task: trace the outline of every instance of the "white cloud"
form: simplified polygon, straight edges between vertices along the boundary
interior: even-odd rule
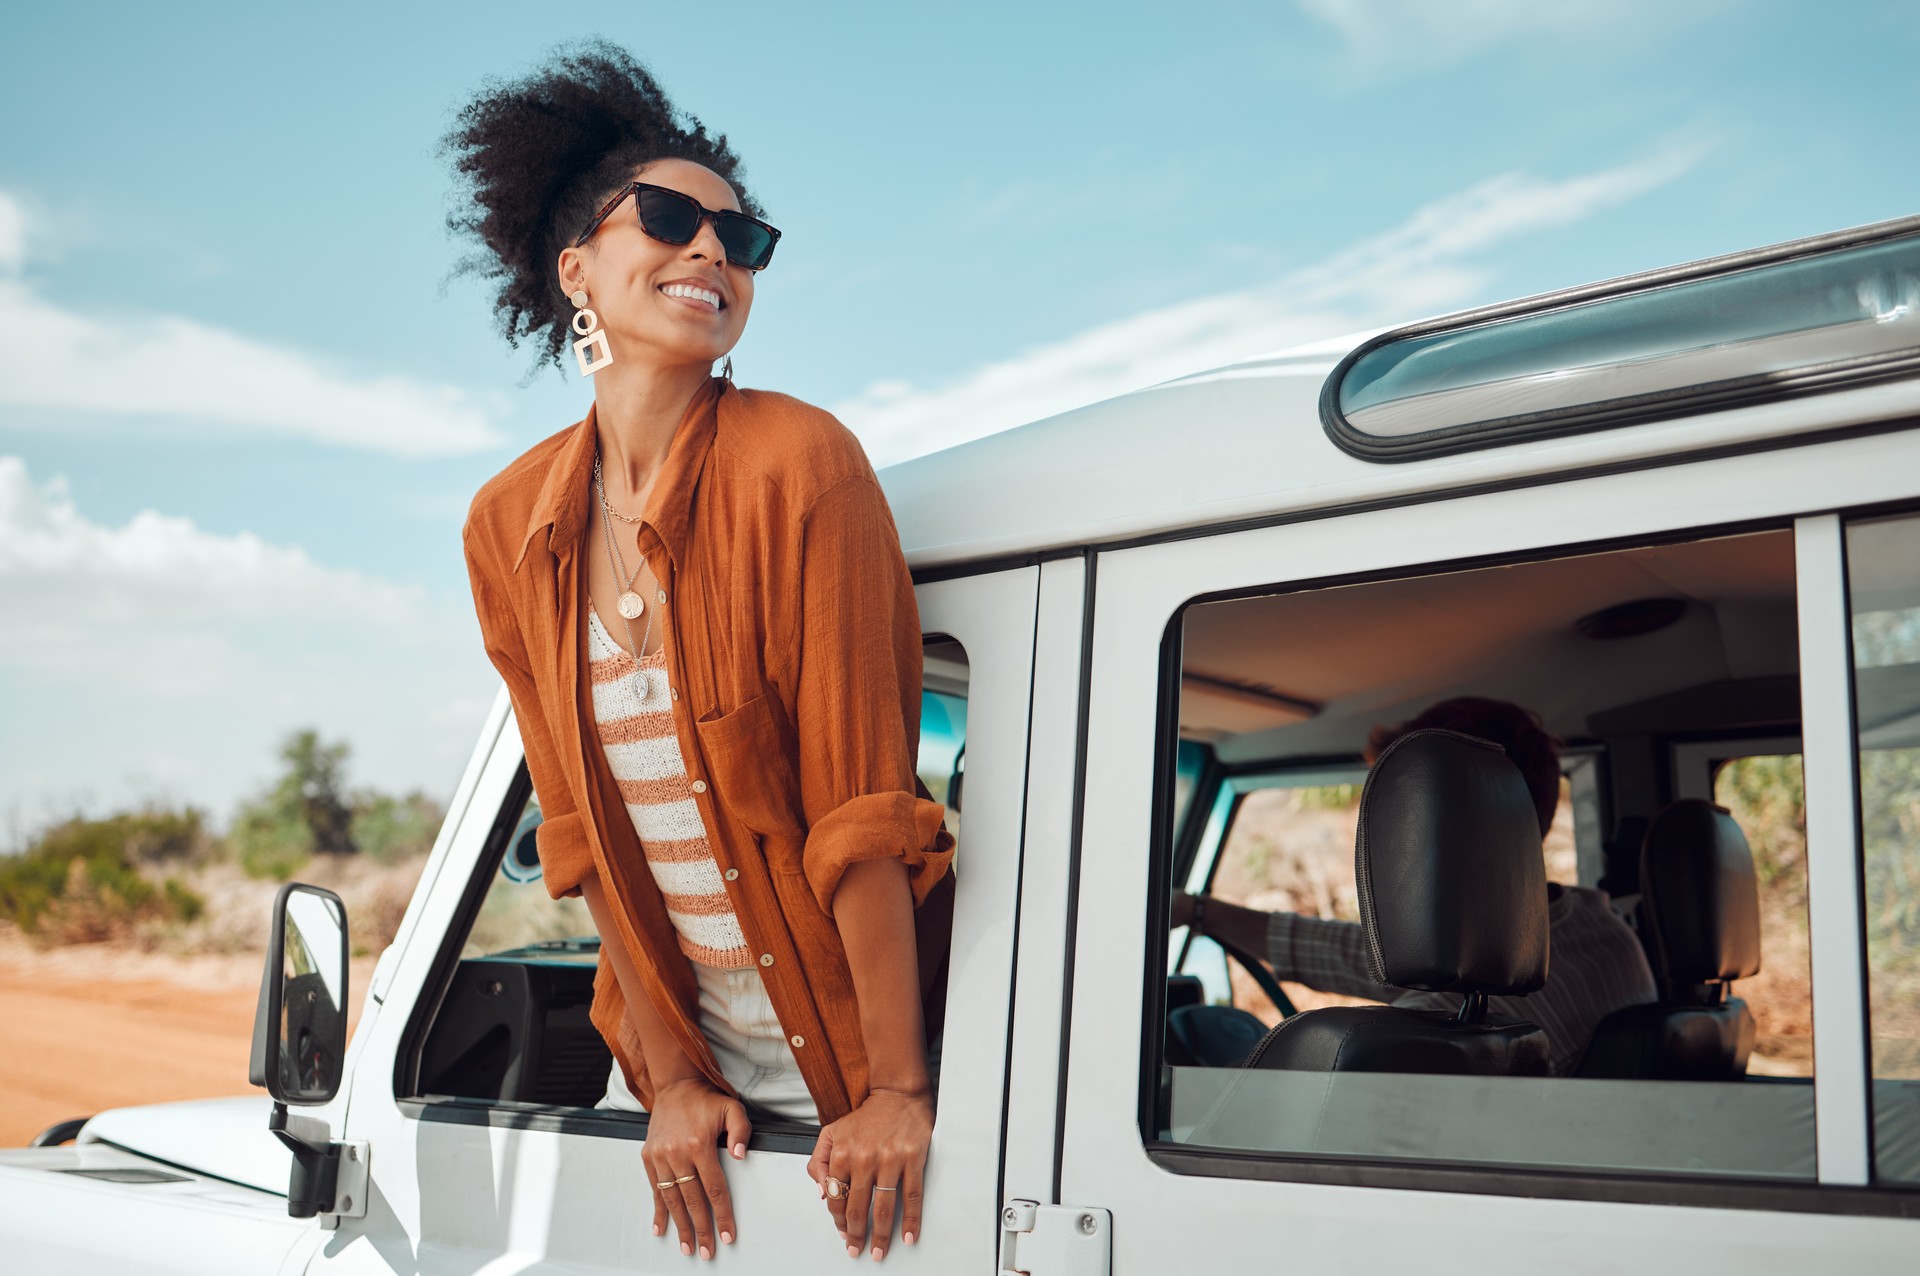
[[[1625,35],[1646,36],[1651,28],[1698,20],[1727,5],[1732,0],[1696,0],[1679,6],[1664,0],[1296,0],[1299,10],[1339,32],[1356,64],[1369,69],[1415,64],[1430,69],[1456,61],[1493,45],[1540,36],[1586,39]]]
[[[1487,273],[1468,259],[1518,234],[1574,223],[1677,179],[1696,164],[1706,147],[1681,140],[1635,162],[1558,181],[1517,174],[1499,175],[1423,207],[1397,227],[1257,289],[1195,299],[1099,326],[993,363],[946,383],[923,388],[901,379],[877,382],[831,409],[860,437],[876,467],[920,455],[1140,387],[1266,351],[1459,306],[1485,286]]]
[[[52,814],[77,802],[91,809],[160,789],[211,806],[220,819],[275,768],[275,747],[288,731],[310,724],[354,746],[354,780],[392,791],[422,785],[445,796],[451,790],[496,686],[464,589],[449,597],[319,563],[298,546],[272,544],[250,532],[215,533],[184,518],[146,509],[118,526],[88,518],[58,476],[37,485],[20,457],[0,455],[0,702],[8,706],[0,736],[0,806]]]
[[[462,455],[487,450],[508,440],[467,392],[402,376],[357,377],[328,366],[321,358],[177,315],[87,315],[55,303],[21,276],[30,228],[20,201],[0,191],[0,403],[32,408],[178,417],[410,457]]]
[[[158,640],[211,652],[220,650],[219,627],[235,622],[312,626],[372,626],[391,630],[421,621],[421,590],[318,564],[298,546],[273,545],[248,530],[226,535],[205,531],[186,518],[144,509],[120,527],[94,522],[79,512],[61,476],[36,487],[21,457],[0,456],[0,664],[52,672],[90,669],[110,680],[144,666],[149,643]],[[196,692],[220,676],[222,665],[218,658],[144,670],[141,681]]]
[[[14,274],[22,267],[26,255],[26,217],[23,205],[0,190],[0,273]]]

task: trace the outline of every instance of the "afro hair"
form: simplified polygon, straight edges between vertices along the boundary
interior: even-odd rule
[[[477,273],[496,284],[494,310],[503,334],[516,349],[524,338],[538,342],[541,361],[561,366],[572,311],[557,279],[557,256],[609,197],[643,165],[660,159],[681,158],[708,167],[731,185],[744,213],[761,218],[766,214],[742,185],[742,165],[722,134],[710,134],[697,118],[675,109],[651,73],[621,47],[596,39],[558,49],[543,67],[516,81],[488,80],[440,143],[441,154],[450,156],[460,189],[460,207],[448,216],[449,231],[478,240],[479,251],[461,260],[455,274]]]

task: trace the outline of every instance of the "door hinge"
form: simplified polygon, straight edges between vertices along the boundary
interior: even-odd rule
[[[1010,1200],[1003,1209],[999,1262],[1000,1276],[1111,1276],[1111,1214],[1104,1209],[1065,1205],[1043,1205],[1028,1199]]]

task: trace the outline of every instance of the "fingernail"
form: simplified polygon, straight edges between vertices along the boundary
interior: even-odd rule
[[[850,1257],[858,1257],[860,1252],[858,1246],[849,1243],[847,1251]]]
[[[652,1234],[657,1237],[664,1235],[663,1228],[657,1224],[652,1227]]]
[[[877,1246],[872,1249],[872,1256],[876,1262],[883,1258],[884,1254],[884,1250]]]
[[[681,1252],[686,1256],[691,1256],[693,1251],[690,1245],[683,1241],[680,1245]]]
[[[709,1247],[703,1244],[699,1249],[699,1257],[703,1260],[707,1260],[711,1258],[711,1253]]]
[[[733,1243],[733,1236],[731,1232],[722,1230],[719,1235],[722,1243],[729,1244]]]
[[[734,1144],[732,1151],[733,1156],[737,1159],[743,1159],[746,1154],[746,1146],[743,1142]]]
[[[914,1232],[908,1231],[903,1233],[903,1239],[906,1244],[911,1245],[915,1243],[916,1238]]]

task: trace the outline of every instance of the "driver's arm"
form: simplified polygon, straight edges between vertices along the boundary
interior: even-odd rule
[[[1245,952],[1265,957],[1278,979],[1301,983],[1317,990],[1377,1000],[1390,1000],[1398,991],[1373,979],[1362,929],[1358,924],[1305,917],[1285,912],[1267,913],[1208,896],[1204,905],[1201,931]],[[1189,924],[1196,899],[1176,891],[1172,913],[1173,925]]]
[[[1172,926],[1192,925],[1196,902],[1203,901],[1203,925],[1197,927],[1199,932],[1256,957],[1267,957],[1267,914],[1212,896],[1194,896],[1177,890],[1173,895]],[[1293,978],[1282,970],[1279,978]]]

